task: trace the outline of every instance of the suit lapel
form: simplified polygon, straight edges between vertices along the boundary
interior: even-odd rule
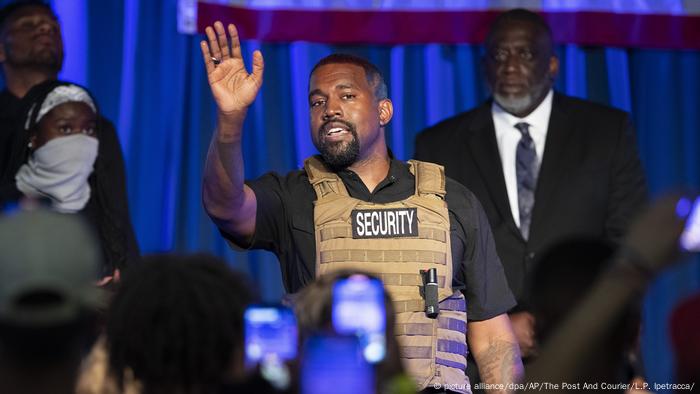
[[[539,225],[547,211],[548,201],[555,192],[558,184],[561,178],[561,172],[565,167],[567,145],[573,132],[575,127],[567,116],[565,99],[560,95],[555,93],[553,99],[544,152],[538,177],[538,181],[535,196],[535,203],[530,231],[530,240],[540,231]]]
[[[472,155],[492,199],[504,222],[508,223],[508,227],[520,236],[520,232],[514,221],[509,202],[497,143],[495,135],[495,129],[491,113],[491,101],[489,100],[486,104],[482,105],[479,114],[474,118],[478,121],[473,124],[473,128],[469,134],[469,139],[468,144]]]

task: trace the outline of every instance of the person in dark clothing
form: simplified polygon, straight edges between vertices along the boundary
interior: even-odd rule
[[[31,89],[23,101],[26,113],[23,118],[24,130],[15,138],[18,142],[9,162],[10,166],[17,169],[14,174],[8,173],[0,186],[0,200],[4,202],[20,200],[27,197],[46,201],[54,210],[66,213],[80,213],[94,226],[101,242],[104,258],[103,277],[107,277],[138,259],[138,248],[125,210],[112,199],[114,185],[105,169],[105,161],[100,159],[98,148],[102,141],[103,131],[97,122],[97,109],[93,100],[87,91],[77,85],[58,81],[46,81]]]
[[[552,87],[560,66],[554,48],[552,30],[539,14],[524,9],[512,9],[501,14],[493,21],[484,44],[484,74],[493,97],[474,109],[456,115],[422,131],[415,140],[415,159],[444,165],[446,174],[472,191],[483,205],[494,235],[496,247],[510,287],[519,305],[508,312],[524,358],[531,358],[537,355],[537,344],[534,337],[534,318],[529,309],[528,279],[540,254],[559,240],[574,237],[593,237],[618,242],[626,231],[630,218],[645,205],[647,196],[646,180],[634,140],[634,131],[628,114],[613,108],[557,93]]]
[[[423,162],[402,163],[390,157],[385,138],[385,128],[394,114],[380,70],[365,60],[351,55],[335,54],[320,60],[310,73],[308,99],[312,141],[321,155],[307,158],[304,171],[292,171],[285,176],[269,174],[245,183],[241,144],[243,120],[262,83],[264,65],[261,52],[254,52],[252,74],[245,70],[236,27],[218,22],[206,29],[207,41],[202,41],[201,48],[210,86],[218,108],[217,129],[213,136],[205,167],[202,193],[205,210],[226,237],[238,247],[272,250],[279,258],[287,291],[295,292],[318,277],[343,269],[360,269],[379,276],[396,302],[396,317],[407,324],[397,337],[405,367],[419,389],[469,393],[471,388],[463,370],[468,343],[489,384],[506,386],[522,376],[522,366],[516,340],[505,312],[516,305],[506,283],[484,212],[472,193],[445,176],[441,166]],[[421,293],[421,272],[434,272],[440,310],[437,321],[428,317]]]
[[[530,287],[532,312],[535,319],[535,336],[538,343],[546,343],[556,330],[609,268],[616,251],[615,245],[608,241],[597,239],[575,238],[558,243],[543,253],[529,281]],[[641,317],[641,306],[639,302],[632,302],[616,316],[601,348],[606,350],[598,354],[597,362],[587,367],[585,373],[595,377],[594,381],[603,382],[628,384],[636,378],[640,379],[643,374],[639,353],[639,337]]]
[[[50,6],[42,1],[17,1],[0,9],[0,62],[6,88],[0,92],[0,182],[4,190],[14,184],[16,174],[28,158],[27,137],[23,122],[27,103],[32,101],[27,95],[33,87],[47,81],[55,81],[62,66],[64,53],[60,25],[56,16]],[[100,213],[110,215],[99,219],[100,236],[105,250],[106,267],[122,267],[138,258],[139,252],[130,219],[127,200],[124,161],[118,138],[113,123],[98,114],[96,128],[99,144],[94,174],[89,178],[94,190],[99,181]],[[103,229],[113,226],[112,235],[105,237]],[[87,214],[94,220],[99,216]],[[107,219],[115,221],[111,225],[107,223]],[[94,205],[94,196],[88,206]],[[107,239],[115,242],[104,243]]]
[[[12,142],[21,113],[21,100],[34,85],[50,79],[56,79],[63,62],[63,44],[58,20],[50,6],[40,1],[19,1],[8,5],[0,10],[0,60],[5,88],[0,94],[0,174],[5,173],[14,144]]]

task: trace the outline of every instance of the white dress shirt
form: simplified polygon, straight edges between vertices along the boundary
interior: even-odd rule
[[[536,109],[524,118],[517,117],[507,112],[494,101],[492,105],[492,115],[494,123],[496,136],[511,212],[517,226],[520,226],[516,169],[516,156],[517,146],[522,135],[515,127],[516,123],[524,122],[529,125],[529,132],[535,145],[538,167],[542,160],[552,105],[553,92],[551,89],[545,98]]]

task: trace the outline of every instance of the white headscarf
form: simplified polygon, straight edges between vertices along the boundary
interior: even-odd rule
[[[82,88],[76,85],[69,84],[58,86],[48,94],[42,103],[38,113],[34,122],[34,124],[38,124],[42,118],[54,108],[62,104],[69,102],[82,102],[86,104],[91,108],[93,112],[97,112],[94,102],[88,92]],[[25,122],[25,129],[29,129],[35,108],[35,106],[32,106]]]

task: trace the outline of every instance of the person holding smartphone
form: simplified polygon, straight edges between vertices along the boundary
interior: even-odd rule
[[[300,339],[303,341],[318,332],[327,332],[344,333],[362,331],[374,331],[373,327],[381,327],[381,334],[385,337],[382,345],[381,358],[372,360],[375,368],[377,393],[394,387],[406,375],[401,362],[398,343],[395,336],[395,313],[390,295],[381,287],[376,292],[373,285],[380,282],[377,277],[354,270],[339,270],[319,278],[301,290],[295,298],[293,304],[299,327]],[[365,296],[360,300],[342,289],[352,282],[367,284],[361,290]],[[348,314],[343,312],[349,308]]]
[[[264,64],[261,52],[254,52],[251,73],[245,70],[236,27],[218,22],[206,29],[207,40],[200,43],[208,79],[218,109],[217,128],[213,135],[204,171],[203,196],[204,208],[231,244],[240,248],[269,250],[278,255],[287,292],[295,293],[315,278],[342,269],[364,269],[380,277],[394,300],[401,359],[420,390],[472,392],[465,373],[467,344],[492,392],[504,392],[523,375],[519,349],[506,312],[515,305],[495,249],[486,214],[472,193],[445,176],[441,166],[422,162],[400,162],[392,157],[386,145],[385,130],[394,113],[384,80],[376,66],[357,56],[334,54],[319,61],[310,73],[308,100],[312,139],[320,154],[306,160],[305,169],[282,176],[271,173],[245,183],[242,149],[243,120],[262,85]],[[426,312],[424,272],[435,272],[429,285],[435,287],[440,313],[431,317]]]

